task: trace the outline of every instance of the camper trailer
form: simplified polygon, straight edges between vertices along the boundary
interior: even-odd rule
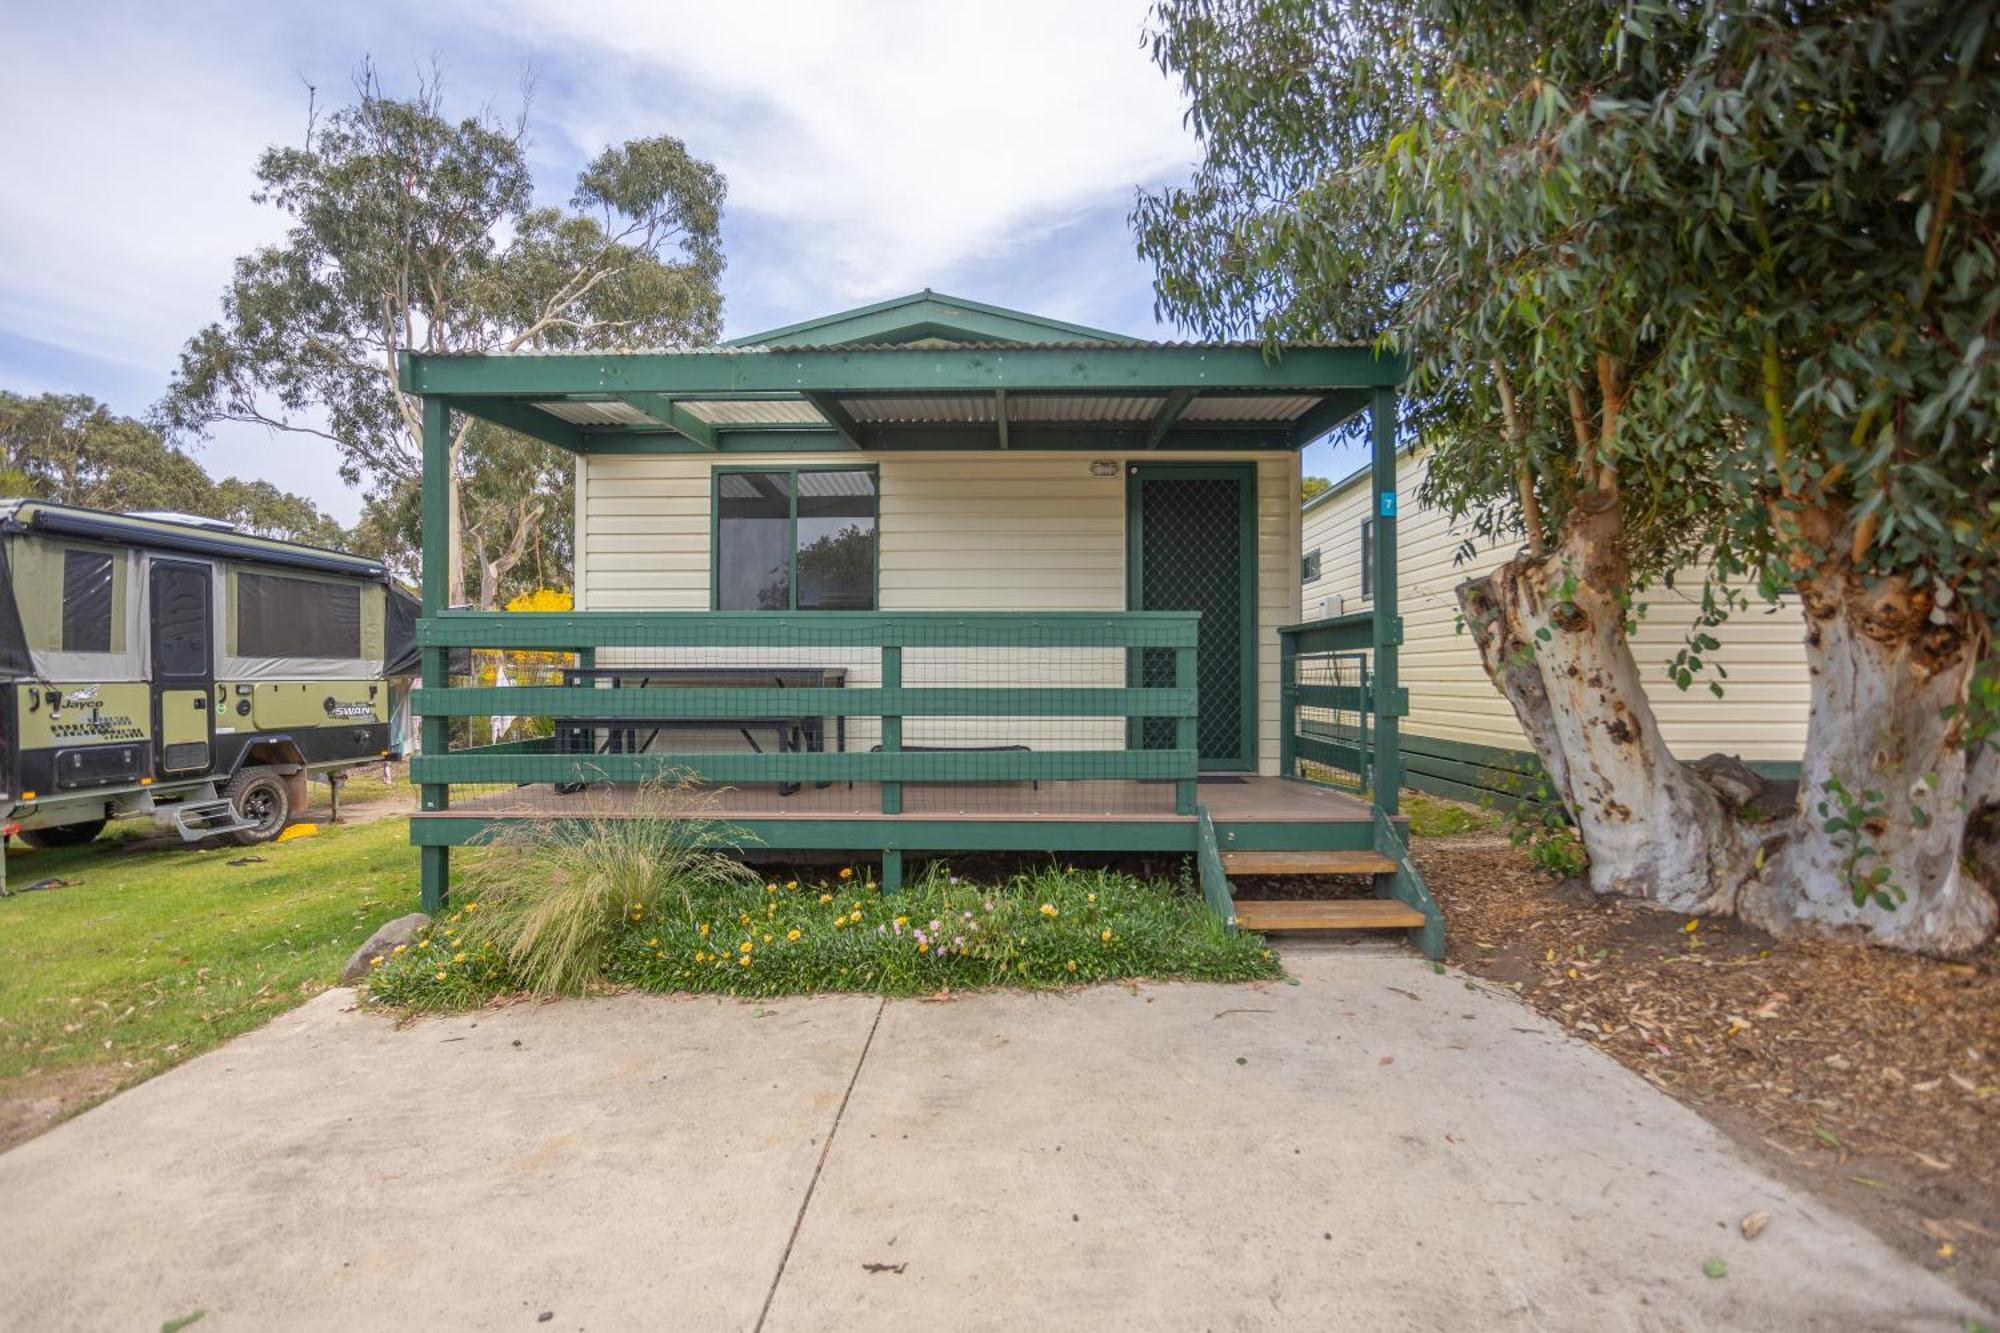
[[[0,501],[0,812],[23,840],[38,847],[88,842],[113,818],[150,815],[191,841],[219,835],[247,845],[274,838],[304,804],[307,782],[391,757],[392,680],[413,671],[415,603],[375,560],[241,533],[229,525],[183,515],[109,513],[31,500]]]

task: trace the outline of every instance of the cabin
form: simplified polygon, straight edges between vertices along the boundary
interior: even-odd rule
[[[403,356],[400,382],[423,402],[424,469],[421,755],[412,766],[421,804],[412,824],[427,911],[448,900],[451,847],[478,842],[509,821],[645,816],[635,785],[670,775],[702,784],[750,853],[835,852],[879,861],[885,892],[900,887],[906,859],[985,851],[1183,853],[1196,858],[1206,900],[1226,921],[1262,928],[1397,928],[1437,955],[1444,923],[1404,849],[1399,790],[1394,461],[1400,361],[1369,346],[1155,342],[927,292],[691,350]],[[445,606],[448,436],[462,414],[505,426],[575,457],[575,611],[487,614]],[[1365,413],[1384,482],[1371,611],[1301,627],[1300,448]],[[1230,878],[1288,872],[1365,875],[1374,896],[1318,905],[1242,902]],[[450,656],[465,649],[549,653],[562,667],[534,685],[453,683]],[[1348,767],[1303,769],[1295,752],[1302,706],[1366,747],[1335,747]],[[490,716],[545,718],[545,735],[487,745],[469,742]]]
[[[1420,500],[1427,462],[1421,450],[1406,450],[1397,462],[1396,488],[1405,506],[1398,525],[1399,611],[1404,633],[1398,666],[1412,702],[1399,739],[1406,786],[1434,794],[1505,807],[1537,795],[1540,767],[1507,699],[1490,683],[1473,640],[1463,628],[1455,589],[1511,557],[1519,543],[1476,539],[1445,512]],[[1805,743],[1809,696],[1802,613],[1793,597],[1771,610],[1757,602],[1712,632],[1723,648],[1709,655],[1728,672],[1719,699],[1700,681],[1683,691],[1665,673],[1700,615],[1701,570],[1692,570],[1649,592],[1632,644],[1656,719],[1671,750],[1684,761],[1719,752],[1735,755],[1774,782],[1796,782]],[[1372,605],[1376,532],[1371,469],[1364,468],[1303,503],[1300,577],[1305,617],[1317,619],[1367,613]]]

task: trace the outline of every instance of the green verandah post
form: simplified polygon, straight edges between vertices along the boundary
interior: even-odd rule
[[[1372,797],[1377,808],[1390,815],[1398,813],[1400,788],[1403,778],[1399,746],[1400,696],[1397,654],[1402,635],[1397,605],[1397,503],[1396,394],[1392,388],[1378,387],[1371,392],[1370,412],[1372,453],[1374,568],[1372,644],[1374,665],[1373,710],[1376,731]]]
[[[886,690],[902,688],[902,647],[898,644],[885,644],[881,650],[881,687]],[[886,894],[899,892],[902,886],[903,860],[901,849],[884,849],[882,860],[882,891]],[[900,753],[902,747],[902,716],[885,714],[880,718],[882,754]],[[887,815],[901,814],[903,807],[903,788],[901,782],[882,782],[880,786],[882,814]]]
[[[421,616],[434,619],[444,607],[449,583],[449,502],[448,498],[450,407],[447,399],[433,395],[424,397],[422,413],[422,517]],[[442,846],[420,847],[421,907],[434,916],[448,904],[449,848]],[[424,715],[420,726],[421,753],[426,757],[443,755],[449,747],[448,719],[441,715]],[[427,690],[447,687],[447,649],[425,646],[420,653],[421,679]],[[449,786],[426,783],[420,788],[420,809],[441,812],[449,807]]]

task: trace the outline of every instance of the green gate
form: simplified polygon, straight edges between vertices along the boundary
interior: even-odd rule
[[[1197,736],[1202,769],[1250,771],[1256,769],[1255,532],[1256,473],[1250,464],[1132,464],[1127,475],[1128,610],[1193,610],[1201,613],[1197,658],[1199,701]],[[1136,654],[1137,686],[1167,688],[1175,685],[1173,653],[1141,648]],[[1174,748],[1172,719],[1144,719],[1131,743],[1146,750]]]

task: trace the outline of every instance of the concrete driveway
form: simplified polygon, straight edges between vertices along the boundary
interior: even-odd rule
[[[1400,952],[1289,950],[1296,985],[1106,987],[1060,996],[984,995],[943,1002],[832,998],[764,1003],[636,997],[513,1008],[395,1028],[341,990],[0,1156],[0,1324],[12,1329],[147,1329],[203,1310],[197,1333],[284,1329],[1240,1329],[1955,1329],[1977,1306],[1861,1230],[1761,1173],[1700,1119],[1522,1007]],[[1740,1237],[1738,1219],[1761,1208],[1773,1218],[1757,1240]]]

